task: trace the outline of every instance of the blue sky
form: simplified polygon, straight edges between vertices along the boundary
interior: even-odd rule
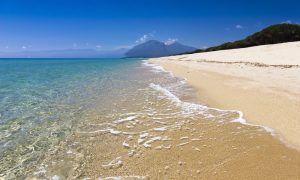
[[[0,0],[0,51],[4,52],[25,51],[55,50],[60,49],[84,49],[89,48],[103,50],[111,50],[123,47],[129,47],[149,39],[155,39],[163,41],[171,40],[177,40],[185,44],[200,48],[219,44],[228,41],[240,39],[269,25],[289,21],[295,23],[300,22],[300,12],[299,14],[300,1],[286,0],[285,1],[269,0],[228,1],[200,0],[196,1],[192,0],[161,0],[157,1],[153,0],[71,0]]]

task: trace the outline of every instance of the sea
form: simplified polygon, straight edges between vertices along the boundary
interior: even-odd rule
[[[265,177],[264,173],[272,177],[273,168],[278,168],[279,176],[282,169],[282,177],[299,177],[299,153],[287,147],[275,137],[274,133],[271,129],[245,123],[242,112],[234,110],[222,110],[210,107],[199,101],[198,94],[195,89],[187,84],[185,79],[175,77],[161,67],[150,63],[145,59],[27,59],[0,59],[0,179],[51,179],[55,180],[64,179],[192,179],[218,177],[228,178],[233,177],[242,178],[246,175]]]

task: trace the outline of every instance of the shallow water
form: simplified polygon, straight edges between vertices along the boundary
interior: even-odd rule
[[[299,178],[300,159],[299,152],[288,148],[262,127],[245,125],[238,123],[242,121],[241,112],[221,110],[206,107],[197,102],[195,91],[182,80],[174,77],[160,68],[138,59],[100,59],[89,60],[85,59],[61,60],[47,59],[49,60],[8,60],[0,61],[0,154],[1,158],[0,167],[0,176],[8,179],[23,178],[27,177],[71,179],[96,178],[110,179],[117,178],[127,179],[196,178],[266,178],[277,177],[295,179]],[[275,167],[277,173],[272,173]]]

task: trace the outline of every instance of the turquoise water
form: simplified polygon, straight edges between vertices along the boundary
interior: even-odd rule
[[[10,171],[22,174],[37,162],[43,159],[44,152],[52,148],[69,133],[72,128],[81,118],[84,114],[86,109],[90,109],[101,102],[101,97],[117,95],[123,92],[113,91],[109,91],[113,88],[117,88],[123,84],[111,85],[115,82],[120,81],[124,81],[131,78],[129,74],[124,72],[134,68],[138,65],[139,60],[108,59],[10,59],[8,60],[0,60],[0,158],[1,163],[0,174],[5,174]]]

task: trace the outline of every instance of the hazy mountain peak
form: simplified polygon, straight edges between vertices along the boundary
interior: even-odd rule
[[[182,53],[189,52],[196,50],[196,48],[187,46],[181,44],[176,41],[174,41],[171,43],[166,43],[155,40],[150,40],[146,42],[138,45],[137,45],[125,53],[126,57],[142,57],[146,58],[151,57],[157,57],[174,55]]]

